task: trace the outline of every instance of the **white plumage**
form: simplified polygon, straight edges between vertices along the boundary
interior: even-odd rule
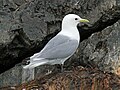
[[[51,39],[41,51],[37,53],[30,57],[30,63],[22,68],[26,69],[29,68],[29,69],[32,68],[42,65],[47,64],[52,64],[50,65],[59,64],[64,64],[64,63],[67,59],[73,55],[78,47],[80,39],[80,36],[77,28],[77,24],[81,22],[88,22],[88,20],[80,18],[78,15],[73,14],[69,14],[67,15],[63,18],[62,25],[62,29],[56,36]]]

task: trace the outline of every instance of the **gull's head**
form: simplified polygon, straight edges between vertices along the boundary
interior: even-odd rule
[[[63,19],[62,23],[62,27],[76,27],[78,23],[81,23],[84,22],[82,23],[86,22],[90,22],[86,19],[83,19],[77,15],[73,14],[70,14],[66,15]]]

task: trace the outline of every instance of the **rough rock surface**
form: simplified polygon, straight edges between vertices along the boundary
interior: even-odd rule
[[[86,69],[82,67],[77,67],[75,68],[69,72],[59,73],[55,74],[55,72],[53,75],[53,73],[47,76],[38,77],[40,78],[35,80],[34,80],[27,83],[24,83],[18,86],[13,86],[1,88],[1,89],[6,90],[24,90],[22,89],[31,90],[120,90],[120,80],[118,76],[114,74],[104,73],[97,69],[92,69],[88,68]]]
[[[119,69],[120,55],[120,33],[119,29],[120,29],[119,25],[120,13],[119,9],[114,9],[120,5],[120,4],[119,0],[78,0],[24,0],[0,0],[0,73],[2,73],[0,76],[0,87],[19,84],[23,81],[21,76],[22,72],[21,66],[15,64],[20,63],[24,58],[28,57],[41,50],[50,38],[51,39],[60,29],[60,27],[62,19],[66,14],[71,13],[75,13],[81,16],[81,17],[89,19],[91,21],[89,25],[84,27],[84,28],[80,26],[81,41],[82,41],[78,50],[74,56],[64,64],[67,69],[73,66],[82,65],[96,67],[104,71],[113,72],[117,73]],[[36,71],[36,77],[45,71],[45,70],[41,67],[47,67],[43,66],[39,67]],[[55,67],[51,68],[51,67],[52,66],[48,66],[52,69],[51,70]],[[97,33],[93,34],[91,34],[95,32],[97,32]],[[12,67],[15,65],[16,65],[13,69]]]
[[[96,33],[91,35],[90,38],[89,38],[81,43],[79,52],[81,53],[78,54],[79,58],[80,62],[81,62],[88,65],[92,67],[97,67],[101,70],[104,71],[117,73],[118,69],[119,71],[120,65],[120,23],[118,22],[113,25],[106,28],[101,32]]]

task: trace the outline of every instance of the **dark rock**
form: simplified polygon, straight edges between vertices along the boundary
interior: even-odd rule
[[[16,85],[21,83],[22,81],[22,71],[20,65],[15,65],[22,62],[22,60],[40,51],[49,40],[59,32],[61,27],[60,27],[62,19],[66,14],[70,13],[74,13],[79,15],[84,18],[86,18],[90,20],[90,24],[88,25],[78,26],[81,36],[81,43],[79,48],[70,60],[66,61],[65,66],[68,69],[72,67],[72,66],[83,65],[87,66],[86,65],[94,67],[97,67],[103,71],[116,72],[119,67],[119,44],[120,46],[119,40],[120,36],[119,29],[119,24],[118,20],[120,19],[120,15],[119,2],[115,0],[105,0],[107,1],[99,0],[89,0],[91,1],[83,0],[78,1],[76,0],[41,0],[1,0],[0,3],[0,73],[2,73],[0,76],[1,80],[0,85],[0,87],[7,85]],[[40,70],[39,67],[38,68],[38,72],[36,69],[36,77],[39,77],[37,76],[45,70]],[[44,69],[44,66],[40,67],[40,68]],[[11,79],[14,77],[13,82]],[[8,78],[10,80],[7,82]],[[49,70],[53,70],[52,68]]]
[[[120,64],[119,58],[120,56],[120,49],[119,49],[120,44],[119,40],[120,42],[120,32],[119,30],[120,26],[119,28],[120,23],[118,22],[116,23],[112,26],[110,26],[106,28],[101,32],[96,33],[91,36],[90,38],[85,41],[82,42],[80,46],[79,55],[80,56],[79,59],[82,64],[84,62],[87,66],[89,61],[90,64],[89,65],[93,66],[93,65],[97,67],[103,71],[112,72],[116,73],[116,72],[120,67],[119,68]],[[84,46],[85,45],[87,46]]]

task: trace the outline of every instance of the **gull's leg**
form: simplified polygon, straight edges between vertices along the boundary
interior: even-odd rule
[[[25,83],[26,82],[27,70],[28,69],[23,69],[22,72],[22,83]]]
[[[61,72],[64,72],[64,64],[65,60],[61,60]]]
[[[61,64],[61,72],[64,72],[64,64],[65,63]]]
[[[30,71],[30,80],[34,80],[35,78],[34,74],[35,75],[34,71],[35,73],[35,68],[29,69]]]
[[[34,80],[34,70],[36,69],[32,68],[30,69],[23,69],[22,78],[22,82],[24,83],[28,81]]]

